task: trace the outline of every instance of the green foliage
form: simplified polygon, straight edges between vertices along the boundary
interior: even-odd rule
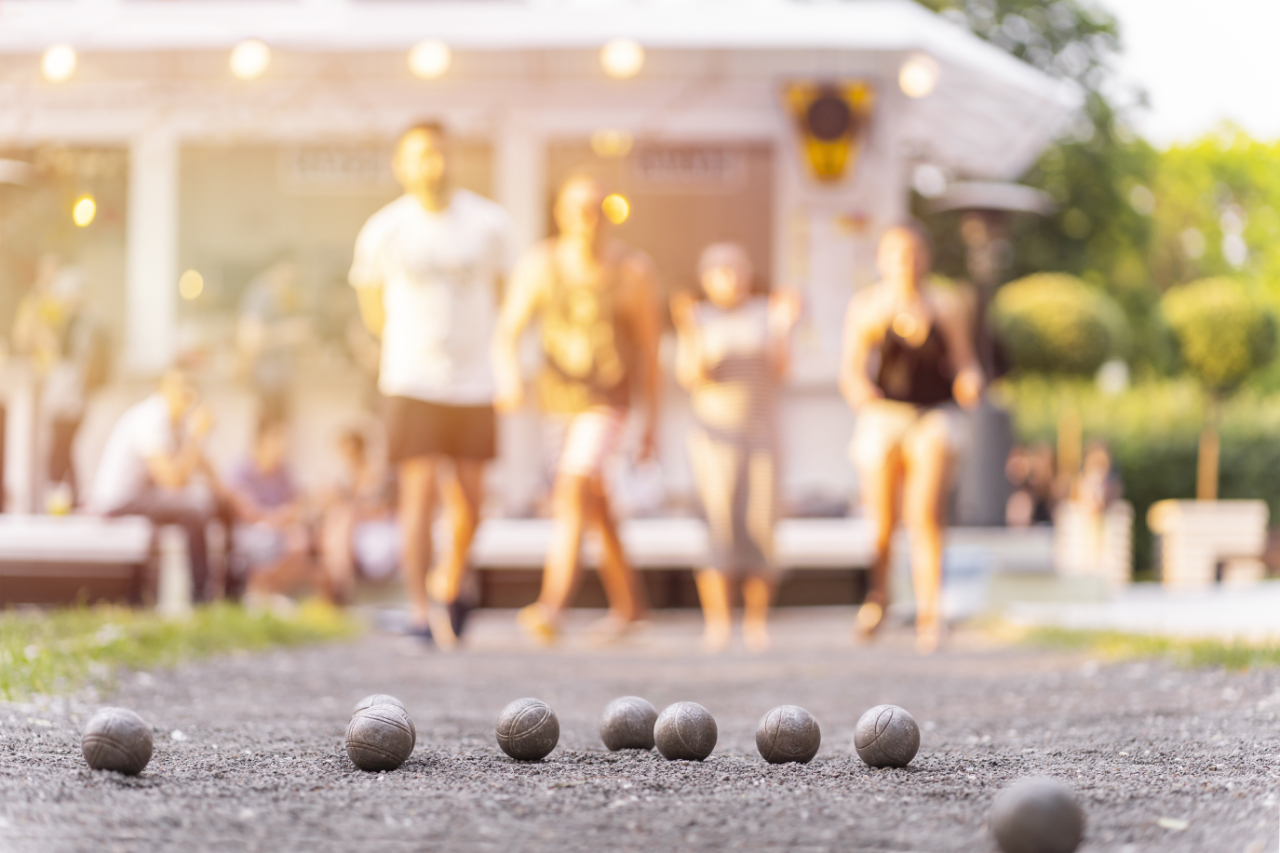
[[[1280,666],[1280,646],[1273,644],[1254,644],[1238,641],[1229,642],[1211,639],[1184,639],[1162,636],[1140,635],[1109,631],[1087,631],[1052,628],[1037,628],[1027,633],[1023,640],[1037,645],[1061,649],[1084,650],[1109,660],[1122,660],[1138,658],[1167,658],[1184,667],[1219,667],[1236,670]]]
[[[1128,344],[1128,325],[1122,309],[1103,292],[1072,276],[1054,273],[1040,273],[1008,284],[998,292],[991,308],[994,328],[1009,354],[1016,370],[1022,372],[1091,375],[1107,360],[1124,354]]]
[[[1136,568],[1141,570],[1153,565],[1152,540],[1145,521],[1147,509],[1156,501],[1170,498],[1191,499],[1195,496],[1198,439],[1204,420],[1206,393],[1199,383],[1189,379],[1143,382],[1116,396],[1103,395],[1094,383],[1032,376],[1001,381],[996,393],[1013,414],[1018,440],[1023,443],[1055,442],[1059,414],[1069,405],[1080,414],[1085,439],[1106,441],[1124,486],[1124,495],[1135,507],[1134,546]],[[1220,429],[1220,497],[1267,500],[1272,518],[1280,517],[1280,397],[1262,395],[1247,386],[1224,404]]]
[[[167,619],[153,612],[110,607],[81,608],[43,612],[0,612],[0,698],[8,700],[75,689],[86,680],[105,680],[119,667],[138,668],[172,665],[182,661],[226,651],[264,649],[272,646],[311,643],[351,636],[357,630],[354,622],[342,612],[320,604],[306,604],[288,616],[251,612],[227,603],[198,608],[188,619]]]
[[[1238,282],[1228,278],[1218,277],[1178,286],[1166,292],[1161,302],[1162,311],[1178,342],[1181,356],[1189,371],[1214,392],[1233,391],[1254,372],[1272,361],[1276,346],[1276,329],[1274,316]]]

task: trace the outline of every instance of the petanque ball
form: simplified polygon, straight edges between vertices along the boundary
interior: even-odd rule
[[[545,757],[554,750],[558,742],[560,731],[559,721],[553,710],[543,701],[531,697],[510,702],[502,711],[496,724],[496,738],[501,750],[514,759],[524,761],[537,761]]]
[[[654,706],[640,697],[627,696],[613,700],[606,706],[600,721],[600,735],[606,747],[611,751],[629,749],[650,750],[655,746],[654,729],[658,714]]]
[[[858,721],[855,732],[855,747],[858,754],[867,765],[874,767],[906,767],[917,753],[920,745],[920,730],[914,718],[902,708],[892,705],[879,705],[865,712]]]
[[[697,703],[685,701],[675,703],[667,707],[657,718],[654,730],[654,738],[657,749],[667,760],[704,760],[712,753],[718,738],[717,724],[709,711]]]
[[[131,775],[139,774],[147,765],[153,753],[153,737],[149,727],[138,714],[130,710],[116,707],[104,707],[94,714],[86,724],[82,738],[82,752],[89,766],[95,770],[109,770]]]
[[[379,704],[356,710],[350,719],[346,735],[346,748],[348,756],[359,769],[370,771],[394,770],[399,767],[413,751],[416,741],[415,731],[411,718],[403,708],[389,704]]]
[[[396,697],[386,694],[372,694],[359,701],[352,710],[352,718],[360,711],[379,705],[391,705],[407,712],[406,706]],[[410,717],[410,728],[412,744],[410,750],[416,745],[416,728]]]
[[[773,709],[762,718],[756,731],[756,745],[762,757],[769,763],[778,764],[790,762],[807,763],[816,755],[821,743],[821,734],[819,725],[815,718],[805,709],[795,705],[784,705]]]
[[[1015,783],[997,795],[990,816],[989,825],[1000,849],[1006,853],[1071,853],[1076,850],[1084,835],[1085,816],[1073,793],[1063,784],[1048,778],[1028,778]]]

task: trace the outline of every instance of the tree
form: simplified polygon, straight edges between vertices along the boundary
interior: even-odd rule
[[[1128,345],[1128,325],[1121,307],[1103,292],[1072,276],[1056,273],[1040,273],[1006,284],[996,295],[991,312],[994,327],[1017,372],[1091,376],[1108,360],[1124,355]]]
[[[1256,371],[1273,360],[1276,348],[1276,323],[1274,317],[1244,285],[1232,279],[1220,277],[1202,280],[1171,288],[1162,299],[1161,306],[1165,318],[1178,342],[1181,358],[1191,373],[1198,378],[1208,393],[1209,407],[1201,437],[1197,473],[1197,499],[1213,501],[1217,497],[1219,444],[1218,425],[1222,398],[1234,391]]]

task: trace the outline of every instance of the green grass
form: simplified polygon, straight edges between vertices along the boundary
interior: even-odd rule
[[[1280,666],[1280,645],[1262,645],[1206,639],[1181,639],[1103,631],[1088,631],[1053,628],[1035,628],[1022,635],[1023,642],[1059,649],[1084,650],[1110,660],[1142,658],[1164,658],[1187,667],[1220,667],[1237,670]]]
[[[349,615],[319,603],[307,603],[285,617],[269,612],[251,612],[226,603],[199,607],[188,618],[168,619],[153,612],[115,607],[78,608],[48,611],[0,612],[0,699],[20,699],[31,695],[65,693],[88,683],[108,683],[118,670],[163,667],[218,653],[320,642],[354,636],[359,626]]]

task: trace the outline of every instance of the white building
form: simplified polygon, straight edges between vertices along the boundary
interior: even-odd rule
[[[908,0],[106,0],[3,0],[0,11],[0,157],[56,165],[63,154],[94,153],[98,167],[68,166],[59,185],[99,187],[99,219],[63,242],[91,274],[95,298],[117,327],[123,377],[155,374],[192,335],[217,354],[242,283],[274,255],[291,249],[302,261],[308,286],[318,293],[342,280],[360,222],[397,193],[384,164],[397,131],[420,117],[440,117],[465,141],[460,180],[506,205],[527,244],[547,233],[549,201],[557,180],[587,160],[612,172],[633,209],[619,236],[653,254],[669,288],[689,283],[698,248],[716,238],[745,241],[769,280],[803,288],[808,310],[797,335],[797,364],[786,399],[788,497],[842,499],[854,484],[844,451],[853,421],[835,390],[842,312],[852,290],[873,280],[873,248],[882,229],[907,214],[912,172],[923,164],[966,179],[1011,181],[1023,173],[1075,109],[1077,93]],[[822,84],[863,97],[851,162],[837,181],[816,179],[790,93],[804,102]],[[496,472],[508,510],[524,508],[537,480],[537,433],[527,419],[506,424],[504,460]],[[357,408],[354,373],[317,354],[300,395],[317,394],[312,424],[336,425]],[[673,384],[664,429],[663,469],[669,491],[678,495],[689,487],[681,433],[687,412]],[[644,49],[611,57],[632,63],[630,77],[607,74],[601,48],[614,39],[630,39]],[[191,303],[181,300],[176,282],[187,268],[200,271],[206,290]],[[20,217],[24,191],[0,185],[0,210]],[[11,271],[39,245],[0,245]],[[330,439],[318,432],[302,442],[309,456]],[[266,46],[241,49],[237,78],[230,57],[248,39]],[[422,42],[418,72],[411,69],[411,50]]]

